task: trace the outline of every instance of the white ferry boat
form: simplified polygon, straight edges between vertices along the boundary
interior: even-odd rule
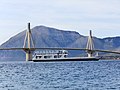
[[[42,62],[45,61],[43,62],[48,61],[96,61],[100,59],[96,57],[67,57],[68,55],[68,51],[64,50],[53,50],[51,51],[39,51],[35,52],[34,56],[33,57],[32,61],[37,62]]]

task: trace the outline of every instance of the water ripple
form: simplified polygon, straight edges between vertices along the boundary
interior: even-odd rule
[[[120,61],[99,61],[97,62],[54,62],[56,63],[52,62],[46,63],[48,62],[43,63],[23,62],[1,62],[0,65],[0,90],[120,90]]]

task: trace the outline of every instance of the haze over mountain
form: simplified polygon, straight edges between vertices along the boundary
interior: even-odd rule
[[[86,48],[87,38],[87,36],[80,35],[78,32],[74,31],[71,31],[67,30],[69,31],[59,30],[57,29],[44,26],[37,26],[33,28],[32,31],[33,38],[35,43],[35,47],[63,47],[80,48]],[[101,38],[94,37],[93,39],[94,43],[96,49],[103,49],[116,50],[120,50],[120,37],[110,37],[101,39]],[[14,47],[18,48],[23,47],[25,35],[26,35],[26,30],[12,37],[7,41],[0,46],[2,48],[16,48]],[[24,51],[19,51],[15,50],[17,51],[0,51],[0,60],[25,60],[25,55]],[[80,51],[75,52],[74,50],[74,52],[70,52],[70,55],[73,56],[78,56],[80,55]]]

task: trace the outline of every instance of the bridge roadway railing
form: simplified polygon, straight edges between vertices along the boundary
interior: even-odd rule
[[[120,54],[120,51],[107,50],[103,50],[97,49],[91,50],[84,48],[67,48],[53,47],[48,48],[50,47],[46,48],[0,48],[0,50],[32,50],[30,51],[39,50],[80,50],[87,51],[98,52],[102,52],[111,53]]]

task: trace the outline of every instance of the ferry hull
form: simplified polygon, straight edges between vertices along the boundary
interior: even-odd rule
[[[64,61],[98,61],[99,59],[100,58],[92,57],[84,57],[80,58],[82,57],[78,57],[76,58],[61,58],[57,59],[59,58],[55,59],[41,59],[31,60],[34,62],[51,62]]]

